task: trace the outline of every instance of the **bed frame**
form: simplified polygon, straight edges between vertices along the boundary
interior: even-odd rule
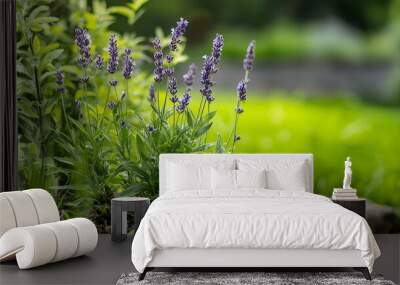
[[[223,268],[235,271],[259,270],[284,268],[288,270],[299,268],[324,268],[328,269],[341,268],[352,268],[362,272],[367,281],[372,279],[359,250],[300,249],[269,249],[227,248],[219,249],[211,248],[207,249],[187,248],[171,248],[169,249],[156,250],[152,260],[145,269],[139,276],[139,280],[143,280],[147,272],[151,270],[163,268],[177,268],[192,269],[196,268],[209,269],[218,269]],[[272,160],[283,159],[303,160],[307,161],[309,167],[307,192],[313,192],[313,158],[312,154],[162,154],[159,161],[160,183],[160,195],[166,192],[165,186],[167,179],[167,161],[181,160],[202,161],[206,160],[210,162],[226,159],[233,159],[248,158]]]

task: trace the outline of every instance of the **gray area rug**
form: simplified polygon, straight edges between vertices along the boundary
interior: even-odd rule
[[[160,285],[167,284],[175,285],[194,284],[232,285],[253,284],[282,285],[312,284],[337,285],[363,284],[374,285],[396,285],[392,281],[384,280],[382,276],[377,275],[373,275],[373,281],[366,280],[361,273],[357,272],[148,272],[144,280],[138,282],[138,273],[130,273],[122,274],[116,285],[132,285],[141,284],[139,285],[154,284]]]

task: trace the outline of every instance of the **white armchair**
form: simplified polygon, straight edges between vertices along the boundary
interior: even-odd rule
[[[51,195],[46,191],[42,189],[30,189],[23,191],[17,191],[0,193],[0,262],[16,258],[18,265],[20,269],[26,269],[83,255],[95,249],[98,239],[98,235],[96,227],[90,220],[83,218],[76,218],[63,221],[60,221],[57,207],[55,202]]]

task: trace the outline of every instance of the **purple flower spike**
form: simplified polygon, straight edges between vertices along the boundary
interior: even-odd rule
[[[110,36],[108,49],[109,55],[109,59],[108,63],[107,70],[110,74],[112,74],[116,72],[119,64],[118,59],[118,51],[117,42],[116,38],[114,34],[113,34]]]
[[[79,65],[83,68],[85,68],[91,63],[90,46],[90,37],[86,29],[80,28],[79,27],[75,29],[75,41],[77,45],[79,48],[79,55],[78,61]]]
[[[211,80],[211,74],[213,70],[214,62],[213,58],[210,56],[204,56],[203,66],[201,72],[201,81],[200,79],[201,86],[200,93],[201,91],[202,95],[206,97],[206,98],[211,96],[213,83]]]
[[[146,127],[146,131],[148,134],[152,134],[153,133],[157,130],[152,124],[148,124]]]
[[[177,23],[176,27],[172,29],[171,30],[171,41],[169,47],[171,51],[175,51],[177,48],[177,44],[181,43],[180,42],[180,39],[183,35],[184,34],[189,23],[188,21],[182,18],[180,18],[180,19]]]
[[[168,63],[171,63],[172,62],[174,58],[173,55],[168,54],[166,57]]]
[[[150,86],[148,99],[151,103],[154,103],[156,99],[155,90],[154,84],[153,84]]]
[[[102,57],[100,55],[96,55],[95,59],[96,67],[99,70],[103,69],[104,65],[104,61]]]
[[[59,87],[58,86],[57,91],[60,95],[61,94],[65,93],[64,80],[64,75],[62,71],[58,69],[57,68],[55,76],[56,78],[56,82]]]
[[[243,62],[243,66],[244,70],[248,71],[252,70],[254,62],[255,56],[255,42],[254,40],[250,42],[248,47],[247,50],[246,56]]]
[[[110,87],[111,86],[115,87],[118,83],[118,80],[114,79],[113,79],[109,80]]]
[[[168,90],[171,95],[175,95],[177,92],[177,82],[175,77],[173,75],[168,81]]]
[[[247,98],[247,82],[243,80],[240,80],[237,86],[237,94],[239,98],[240,101],[245,101]]]
[[[80,80],[82,84],[86,84],[89,80],[89,76],[85,75],[81,77]]]
[[[235,112],[239,114],[243,113],[244,111],[244,109],[240,107],[239,107],[235,109]]]
[[[179,99],[176,95],[174,95],[170,97],[170,101],[175,104],[176,103],[180,100]]]
[[[169,77],[173,76],[174,74],[174,68],[170,67],[172,68],[166,68],[164,71],[166,76],[167,75]]]
[[[194,78],[196,74],[196,70],[197,68],[195,64],[193,62],[189,67],[189,68],[186,74],[183,75],[183,79],[185,84],[189,87],[193,85]]]
[[[207,102],[211,103],[211,102],[215,100],[215,97],[211,95],[207,96],[206,97]]]
[[[112,101],[111,101],[107,103],[107,107],[111,110],[115,109],[116,105],[116,103]]]
[[[161,45],[160,40],[159,38],[155,38],[152,43],[153,43],[154,51],[154,79],[157,83],[158,82],[162,81],[163,77],[164,77],[165,71],[163,67],[163,54]]]
[[[131,56],[131,49],[125,49],[124,60],[123,75],[127,80],[130,79],[135,68],[135,65],[133,60]]]
[[[222,51],[224,44],[224,39],[222,35],[220,34],[216,34],[216,36],[214,40],[213,41],[213,45],[212,56],[214,60],[214,72],[218,71],[217,70],[216,66],[219,64],[222,53]]]

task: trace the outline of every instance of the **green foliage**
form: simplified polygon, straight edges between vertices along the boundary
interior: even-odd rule
[[[216,144],[208,140],[208,134],[211,129],[216,112],[210,109],[212,104],[203,98],[201,104],[193,108],[186,106],[178,110],[177,106],[180,102],[173,103],[173,96],[165,86],[166,80],[155,85],[155,99],[148,102],[149,88],[154,76],[139,68],[150,59],[146,54],[148,47],[143,44],[144,40],[132,33],[118,34],[111,30],[117,15],[124,16],[129,24],[133,24],[143,13],[142,6],[147,1],[141,0],[132,1],[125,6],[107,7],[105,2],[98,0],[91,1],[91,7],[88,11],[85,1],[69,0],[70,15],[61,20],[51,16],[51,0],[25,0],[19,8],[18,25],[18,68],[20,121],[24,122],[20,127],[20,163],[23,180],[22,188],[41,187],[51,190],[64,217],[85,216],[93,220],[102,233],[110,230],[110,201],[113,197],[123,195],[139,195],[155,199],[158,195],[158,158],[161,153],[200,152],[215,150],[222,153],[228,146],[220,137]],[[106,64],[110,57],[107,49],[110,33],[116,36],[119,53],[119,69],[110,75],[105,68],[99,69],[94,62],[95,56],[100,55]],[[76,27],[86,27],[90,37],[90,63],[78,66],[74,63],[81,55],[73,40]],[[165,68],[172,68],[188,59],[184,52],[186,39],[181,39],[176,50],[172,52],[173,60],[164,62]],[[136,68],[132,78],[125,79],[121,70],[124,63],[123,48],[130,48]],[[168,46],[170,39],[160,28],[155,30],[163,48]],[[182,98],[191,91],[188,87],[176,95]],[[56,84],[56,72],[59,77],[61,71],[65,78]],[[111,84],[109,80],[116,80],[118,84]],[[62,45],[66,50],[59,49]]]
[[[224,59],[241,59],[243,50],[246,46],[247,42],[254,38],[257,42],[257,56],[259,60],[276,61],[284,62],[289,61],[325,61],[351,63],[360,63],[391,60],[394,56],[397,48],[396,43],[392,40],[396,29],[385,29],[367,35],[352,29],[341,21],[323,21],[305,24],[296,24],[292,22],[282,21],[257,29],[250,29],[243,27],[218,27],[217,30],[222,32],[225,37]],[[202,45],[199,49],[204,49]]]
[[[50,16],[49,4],[53,1],[49,0],[27,1],[18,1],[17,14],[17,33],[18,37],[17,46],[17,93],[18,107],[20,159],[20,176],[22,185],[29,185],[29,187],[49,187],[57,183],[56,168],[52,157],[54,151],[53,129],[57,127],[59,117],[57,112],[58,98],[54,95],[55,85],[53,77],[55,70],[55,61],[63,52],[58,43],[51,43],[50,26],[59,19]]]

